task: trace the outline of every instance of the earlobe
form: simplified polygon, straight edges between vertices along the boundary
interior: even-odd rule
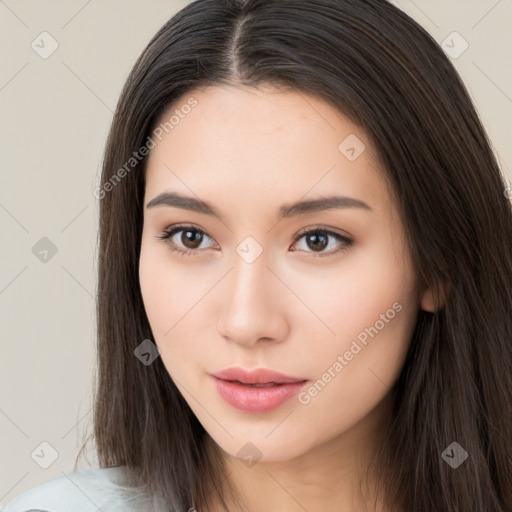
[[[445,306],[448,296],[451,290],[451,284],[448,282],[440,286],[437,292],[430,288],[425,291],[422,297],[421,304],[421,309],[428,312],[435,313],[441,308]]]
[[[421,309],[428,312],[434,313],[436,310],[436,306],[433,294],[431,290],[429,288],[423,295],[421,302]]]

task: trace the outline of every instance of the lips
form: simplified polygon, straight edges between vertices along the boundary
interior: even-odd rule
[[[228,381],[237,382],[248,385],[264,385],[292,383],[297,383],[306,381],[306,378],[299,378],[288,376],[278,372],[264,368],[252,370],[246,370],[240,367],[232,367],[210,374],[213,376],[220,379]]]
[[[237,367],[210,374],[214,381],[218,393],[228,404],[241,411],[251,413],[265,413],[277,408],[299,392],[309,379],[292,377],[267,369],[259,369],[250,371]]]

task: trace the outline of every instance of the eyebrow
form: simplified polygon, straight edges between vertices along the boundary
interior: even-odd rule
[[[295,203],[282,205],[279,210],[278,215],[278,220],[280,220],[304,214],[323,211],[333,209],[354,208],[358,208],[369,211],[373,211],[371,207],[362,200],[344,196],[326,196],[308,200],[300,201]],[[163,192],[147,203],[146,207],[147,209],[159,206],[165,206],[185,209],[212,216],[222,221],[224,217],[218,209],[211,204],[200,199],[184,195],[174,192]]]

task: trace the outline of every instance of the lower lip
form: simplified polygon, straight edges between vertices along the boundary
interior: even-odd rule
[[[292,397],[297,394],[307,381],[292,383],[286,383],[269,387],[257,387],[245,385],[236,382],[228,381],[213,377],[219,393],[224,400],[237,409],[246,412],[260,413],[269,411],[278,407]]]

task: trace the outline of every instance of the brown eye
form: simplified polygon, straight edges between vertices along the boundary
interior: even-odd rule
[[[329,256],[348,249],[353,244],[353,240],[338,233],[325,229],[317,228],[315,229],[304,230],[297,236],[296,243],[304,238],[306,247],[305,252],[317,253],[312,256]],[[329,246],[330,239],[334,239],[338,242],[339,248],[334,250],[326,251],[324,249]]]
[[[306,235],[305,240],[306,238],[306,243],[309,247],[315,251],[320,251],[324,249],[328,244],[328,236],[322,233],[315,232],[311,232]]]
[[[195,249],[199,247],[201,243],[203,237],[203,233],[197,230],[193,229],[189,229],[185,230],[182,230],[181,241],[185,247],[191,249]]]
[[[202,243],[205,239],[210,238],[205,232],[193,226],[183,225],[178,226],[174,226],[165,230],[157,238],[165,241],[168,245],[171,251],[181,253],[182,256],[189,255],[198,254],[203,251],[199,250]],[[182,235],[177,239],[180,241],[174,240],[175,237],[179,232]]]
[[[310,253],[314,256],[330,256],[346,250],[353,244],[353,240],[336,232],[322,228],[317,228],[313,229],[305,229],[296,237],[294,245],[295,245],[304,238],[306,248],[299,249],[303,252]],[[178,253],[184,256],[198,255],[203,252],[199,248],[205,239],[213,240],[202,230],[190,225],[179,225],[168,228],[160,235],[157,238],[165,241],[168,245],[170,250]],[[338,242],[339,247],[328,251],[324,250],[331,245],[337,245],[329,243],[333,239]],[[178,233],[182,233],[178,240],[173,240]]]

